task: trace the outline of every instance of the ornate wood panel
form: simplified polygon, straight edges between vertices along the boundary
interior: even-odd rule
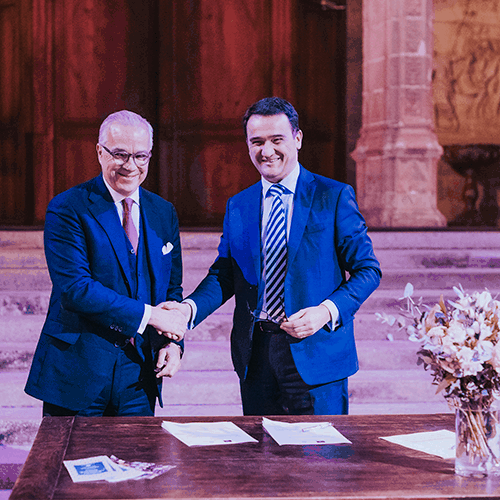
[[[160,193],[176,205],[182,224],[190,226],[221,225],[228,198],[258,180],[259,176],[249,159],[240,120],[246,108],[260,98],[276,95],[289,99],[299,112],[306,139],[300,157],[308,168],[323,175],[344,177],[345,163],[345,15],[323,10],[315,2],[284,0],[254,0],[250,2],[193,0],[189,2],[162,3],[160,11],[160,26],[167,26],[169,44],[161,46],[160,95],[159,117],[163,150],[160,172]]]
[[[146,117],[154,126],[156,122],[156,95],[155,72],[157,57],[153,47],[157,42],[155,29],[157,14],[155,2],[142,3],[122,0],[85,0],[80,2],[67,0],[55,3],[55,31],[54,41],[55,61],[54,116],[55,142],[54,189],[56,193],[95,176],[100,170],[95,151],[99,125],[109,113],[123,109],[130,109]],[[154,186],[156,182],[156,162],[153,162],[148,182]]]
[[[123,0],[0,0],[0,28],[2,59],[0,110],[0,176],[3,198],[0,208],[0,225],[42,224],[47,204],[54,195],[99,173],[95,150],[99,124],[108,113],[126,108],[146,116],[155,129],[154,155],[145,186],[172,201],[178,210],[182,226],[220,226],[227,198],[259,179],[249,159],[240,120],[248,105],[265,96],[278,95],[290,100],[298,109],[306,137],[300,159],[312,171],[343,179],[345,167],[345,113],[344,109],[345,65],[345,16],[340,12],[324,11],[315,0],[223,0],[154,0],[147,2]]]
[[[28,42],[22,35],[22,28],[20,12],[20,6],[12,0],[0,0],[0,59],[2,66],[0,73],[0,181],[2,199],[0,205],[0,224],[19,225],[30,223],[29,216],[29,204],[27,195],[30,191],[29,172],[25,155],[27,137],[23,121],[23,105],[24,101],[23,82],[22,51],[26,49],[22,44]]]

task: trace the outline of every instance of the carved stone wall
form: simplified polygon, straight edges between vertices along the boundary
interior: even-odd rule
[[[433,71],[433,106],[437,136],[441,145],[500,144],[500,0],[435,0]],[[464,209],[465,205],[462,195],[465,181],[449,164],[440,160],[438,178],[439,182],[438,205],[448,220],[452,220]],[[496,165],[489,181],[498,184],[500,167]],[[482,202],[483,185],[479,185],[478,207]]]

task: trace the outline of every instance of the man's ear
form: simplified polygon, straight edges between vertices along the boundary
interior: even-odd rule
[[[294,138],[296,142],[297,151],[298,150],[300,150],[302,146],[303,133],[302,130],[299,129],[296,133]]]

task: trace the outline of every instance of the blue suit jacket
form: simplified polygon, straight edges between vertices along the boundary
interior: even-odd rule
[[[102,175],[56,196],[50,203],[47,210],[44,235],[45,254],[53,287],[47,316],[34,357],[25,391],[38,399],[74,410],[83,409],[93,402],[111,376],[114,361],[113,350],[109,351],[109,339],[119,337],[134,337],[138,352],[151,364],[158,345],[152,346],[147,337],[158,340],[158,335],[149,325],[142,336],[137,333],[144,311],[144,303],[132,298],[132,278],[123,229],[112,198],[103,181]],[[141,222],[152,283],[151,289],[152,306],[166,300],[182,300],[182,275],[181,252],[177,215],[172,205],[158,196],[140,188]],[[169,242],[173,245],[172,251],[164,254],[161,249]],[[160,391],[161,386],[152,375],[151,380]]]
[[[294,199],[294,206],[288,245],[288,264],[285,285],[285,306],[287,317],[305,307],[316,306],[326,299],[332,300],[338,308],[340,326],[331,332],[326,326],[311,336],[300,341],[292,340],[291,348],[296,367],[307,384],[322,384],[350,376],[358,370],[358,365],[353,328],[354,315],[362,303],[378,286],[381,276],[380,267],[374,253],[364,220],[358,209],[353,189],[348,185],[312,173],[301,167]],[[261,278],[261,224],[262,184],[259,182],[229,199],[226,209],[223,232],[218,250],[219,254],[206,277],[189,297],[198,305],[195,326],[235,294],[235,308],[231,338],[231,350],[234,367],[240,378],[244,379],[250,359],[254,318],[251,313],[259,308],[258,299],[262,297],[264,284]]]

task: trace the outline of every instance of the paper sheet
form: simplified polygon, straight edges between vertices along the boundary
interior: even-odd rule
[[[163,421],[162,427],[181,441],[188,446],[199,446],[229,444],[233,444],[249,442],[259,442],[231,422],[208,422],[180,423]]]
[[[271,420],[263,416],[262,425],[266,432],[271,435],[276,442],[280,445],[306,445],[329,444],[351,443],[348,439],[343,436],[339,431],[334,428],[331,422],[319,422],[289,423]]]
[[[438,456],[445,459],[455,458],[455,433],[448,430],[441,430],[437,431],[425,432],[385,437],[380,438],[396,444],[419,451]]]

